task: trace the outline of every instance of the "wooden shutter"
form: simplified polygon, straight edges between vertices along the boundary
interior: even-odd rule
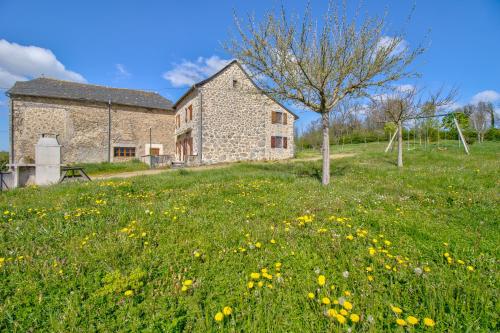
[[[283,137],[282,141],[283,139],[283,148],[286,149],[287,149],[287,137]]]
[[[283,118],[283,124],[286,125],[287,125],[287,113],[284,112],[282,116]]]
[[[275,124],[277,121],[277,113],[274,111],[272,111],[272,124]]]
[[[193,109],[192,105],[189,105],[188,109],[189,113],[189,119],[191,122],[192,118],[192,113]]]
[[[276,138],[275,136],[271,136],[271,148],[275,148],[276,146]]]

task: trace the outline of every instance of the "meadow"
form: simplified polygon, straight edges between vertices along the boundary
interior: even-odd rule
[[[326,331],[379,332],[383,331],[488,332],[498,331],[499,185],[499,143],[487,143],[471,146],[472,153],[469,157],[453,145],[405,151],[405,168],[399,171],[394,164],[395,155],[382,153],[384,145],[375,143],[344,147],[345,151],[354,152],[355,156],[332,160],[332,185],[323,188],[320,183],[321,161],[298,161],[286,163],[240,163],[224,168],[200,171],[180,170],[152,176],[68,184],[44,188],[34,187],[2,193],[0,199],[0,331],[18,332],[35,331],[66,332],[81,331],[208,332],[322,332]],[[299,155],[312,156],[318,153],[308,151]]]

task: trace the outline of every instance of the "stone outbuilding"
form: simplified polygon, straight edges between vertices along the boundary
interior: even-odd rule
[[[156,93],[137,90],[122,89],[43,78],[38,78],[30,81],[18,82],[7,92],[10,98],[10,164],[33,163],[35,156],[35,145],[42,134],[55,134],[62,147],[62,163],[84,163],[110,161],[120,161],[137,158],[146,155],[173,155],[175,147],[174,136],[174,112],[172,102]]]
[[[294,154],[294,122],[298,117],[290,110],[266,94],[257,86],[238,61],[234,60],[212,76],[192,86],[174,105],[176,111],[175,124],[176,160],[185,161],[191,164],[207,164],[251,160],[271,160],[292,158]]]

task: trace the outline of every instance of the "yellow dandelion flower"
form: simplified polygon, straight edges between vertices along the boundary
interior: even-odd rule
[[[318,284],[321,286],[325,285],[326,281],[326,279],[324,275],[319,275],[318,278]]]
[[[435,323],[433,319],[429,318],[424,318],[423,322],[425,326],[432,327],[436,326],[435,325]]]
[[[310,299],[314,299],[315,297],[314,293],[310,292],[309,294],[308,292],[308,298]]]
[[[450,256],[449,253],[447,253],[447,252],[442,255],[445,257],[449,257]]]
[[[215,316],[214,317],[215,321],[219,322],[223,320],[224,318],[224,314],[221,312],[217,312]]]
[[[337,314],[336,317],[337,321],[341,324],[345,324],[346,320],[346,319],[343,315],[339,314]]]
[[[386,246],[390,246],[392,243],[390,241],[386,240],[385,239],[384,243]]]
[[[225,316],[229,316],[231,315],[233,311],[231,307],[227,306],[223,308],[223,313]]]
[[[343,306],[346,310],[350,310],[354,307],[353,306],[349,301],[345,301],[343,304]]]
[[[347,296],[351,296],[351,292],[347,290],[345,292],[344,290],[344,295]]]
[[[346,236],[346,239],[349,240],[353,240],[354,239],[353,235],[349,234],[351,235]]]
[[[351,314],[350,317],[349,317],[352,322],[355,323],[359,322],[360,318],[359,315],[355,314]]]
[[[330,299],[328,297],[324,297],[323,299],[322,297],[322,303],[326,305],[330,304]]]
[[[251,281],[247,283],[247,287],[248,289],[252,289],[254,286],[254,282]]]
[[[391,306],[391,310],[395,313],[397,314],[401,314],[402,313],[402,309],[398,307],[394,306]]]
[[[327,312],[327,316],[330,317],[335,317],[337,314],[336,310],[332,309],[328,309]]]
[[[188,290],[188,287],[186,286],[182,286],[181,291],[182,291],[184,292]]]
[[[405,326],[407,324],[405,320],[398,318],[396,321],[396,323],[400,326]]]
[[[254,272],[250,274],[251,279],[252,279],[256,280],[260,278],[260,273]]]
[[[374,280],[374,276],[370,275],[367,276],[368,281],[370,281],[370,282]]]
[[[124,292],[124,295],[128,297],[133,296],[134,293],[133,290],[128,290]]]
[[[262,244],[260,242],[256,242],[258,243],[255,243],[255,247],[257,248],[261,248]]]
[[[408,316],[406,319],[406,320],[410,325],[414,325],[418,324],[419,321],[418,318],[417,318],[413,316]]]
[[[424,269],[425,272],[430,272],[431,270],[432,269],[428,266],[425,266]]]
[[[263,281],[259,281],[257,285],[258,285],[259,288],[262,288],[264,284],[264,282]]]
[[[473,266],[467,266],[467,270],[470,271],[474,271],[475,270]]]
[[[340,312],[341,315],[346,316],[348,315],[348,313],[345,309],[341,309]]]
[[[270,242],[270,243],[275,244],[276,242],[276,240],[275,239],[271,239]]]

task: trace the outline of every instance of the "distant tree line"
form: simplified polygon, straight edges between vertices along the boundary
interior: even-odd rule
[[[480,102],[476,104],[469,104],[455,109],[446,116],[440,117],[431,117],[446,112],[435,109],[425,110],[422,115],[429,118],[407,119],[403,125],[403,139],[415,141],[418,143],[433,142],[440,140],[458,140],[458,135],[453,118],[456,117],[468,143],[488,141],[500,141],[500,129],[495,127],[496,121],[495,106],[490,102]],[[360,105],[347,102],[342,104],[336,112],[331,114],[329,122],[330,144],[335,145],[388,141],[398,125],[386,117],[385,112],[375,105]],[[297,147],[301,149],[313,148],[320,149],[323,137],[321,119],[312,122],[304,128],[299,129],[296,140]]]

